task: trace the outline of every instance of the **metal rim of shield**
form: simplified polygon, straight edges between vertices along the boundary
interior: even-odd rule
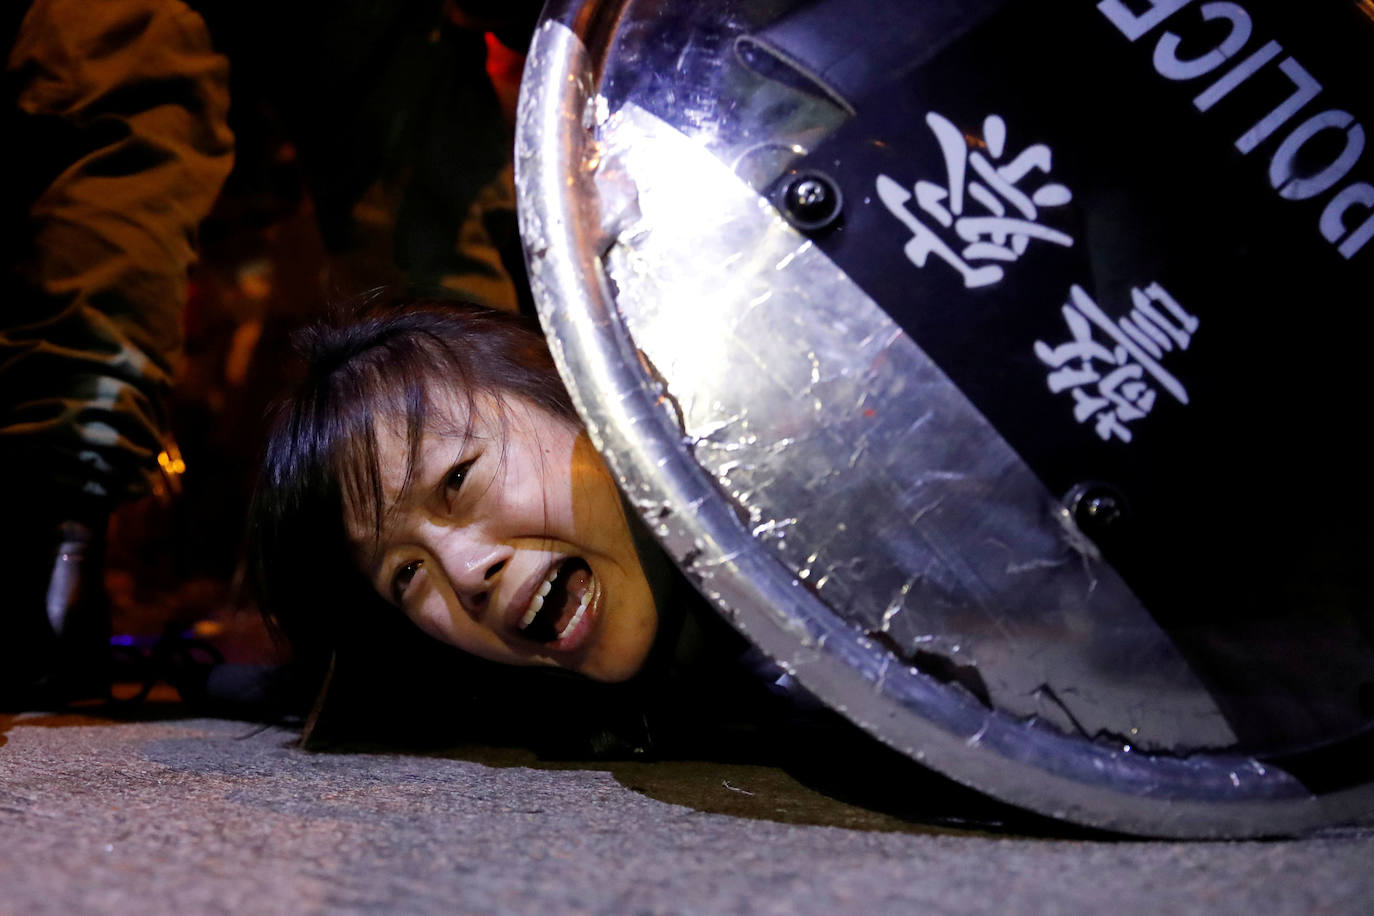
[[[1301,779],[1268,756],[1238,748],[1225,720],[1092,545],[1073,544],[1083,569],[1040,571],[1033,553],[997,567],[1033,575],[1040,598],[1087,583],[1089,615],[1053,607],[1026,621],[998,609],[1016,596],[1013,585],[987,584],[991,614],[970,629],[1008,628],[971,649],[943,637],[939,627],[962,619],[961,596],[996,577],[959,556],[963,544],[1081,537],[1071,503],[1082,495],[1049,493],[918,345],[813,245],[810,233],[825,222],[783,215],[809,135],[737,130],[726,142],[713,133],[724,119],[719,97],[672,101],[677,123],[667,123],[623,77],[660,61],[624,59],[667,13],[661,5],[555,0],[546,7],[527,59],[517,122],[516,173],[522,237],[539,317],[577,408],[629,499],[678,566],[737,628],[837,712],[913,759],[1007,802],[1081,824],[1148,835],[1194,837],[1289,834],[1374,821],[1372,775]],[[1084,700],[1056,696],[1029,656],[1059,651],[1058,661],[1103,691],[1103,725],[1093,726]],[[659,48],[669,62],[714,53],[710,68],[738,67],[742,35],[692,30],[691,13],[678,50]],[[901,556],[859,569],[854,550],[895,529],[893,555],[908,549],[933,571],[869,594],[864,584],[903,571]],[[951,596],[927,634],[888,637],[888,621],[921,621],[922,605]],[[1371,732],[1365,727],[1313,750],[1368,761]],[[833,405],[853,401],[863,422],[905,410],[883,434],[833,419]],[[658,68],[651,79],[659,98],[701,88]],[[804,102],[827,130],[849,114],[834,99]],[[847,483],[834,453],[857,443],[844,459],[865,473],[860,484]],[[1160,708],[1160,746],[1150,745],[1151,707]],[[743,4],[700,4],[726,20]],[[1106,661],[1083,662],[1084,647],[1107,646]],[[835,481],[843,514],[815,480]],[[854,569],[826,568],[828,546]],[[1131,668],[1134,680],[1113,678],[1112,665]],[[1124,655],[1117,636],[1147,656]]]

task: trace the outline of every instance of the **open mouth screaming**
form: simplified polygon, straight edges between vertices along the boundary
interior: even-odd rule
[[[518,624],[522,636],[535,642],[546,643],[562,639],[575,632],[587,613],[593,596],[593,577],[588,563],[574,556],[564,561],[552,570],[548,578],[541,586]]]

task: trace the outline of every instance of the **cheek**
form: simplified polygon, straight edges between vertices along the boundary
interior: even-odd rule
[[[532,663],[510,650],[497,636],[475,622],[459,609],[452,613],[440,595],[434,595],[414,612],[407,612],[407,616],[428,636],[478,658],[503,664],[524,665]]]
[[[475,654],[480,642],[480,635],[468,617],[460,611],[453,613],[456,604],[451,604],[438,588],[430,588],[419,607],[406,610],[406,616],[427,635],[437,640]]]
[[[406,616],[424,633],[434,639],[462,648],[457,634],[453,632],[453,623],[441,601],[436,600],[437,596],[432,595],[420,608],[405,611]]]
[[[578,439],[567,478],[567,486],[571,494],[571,519],[576,529],[598,544],[603,552],[617,556],[626,552],[630,539],[619,492],[609,471],[584,436]]]
[[[586,672],[597,680],[620,681],[631,677],[640,671],[647,659],[658,627],[658,614],[647,584],[641,576],[619,583],[623,600],[612,612],[604,641],[599,648],[592,669]]]
[[[481,509],[483,520],[491,524],[497,536],[516,534],[522,535],[542,531],[563,532],[573,524],[575,496],[569,480],[566,454],[560,462],[556,450],[532,450],[519,456],[508,456],[501,472],[494,477],[485,493]]]

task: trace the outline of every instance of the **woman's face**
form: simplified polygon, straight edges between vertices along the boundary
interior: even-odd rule
[[[586,436],[572,424],[522,400],[478,397],[470,419],[464,397],[454,396],[448,416],[432,417],[424,434],[410,486],[402,493],[407,454],[404,417],[378,417],[377,431],[384,504],[380,538],[354,516],[347,521],[361,567],[381,595],[396,604],[427,634],[485,659],[505,664],[555,666],[608,682],[624,680],[640,670],[658,626],[656,610],[613,479]]]

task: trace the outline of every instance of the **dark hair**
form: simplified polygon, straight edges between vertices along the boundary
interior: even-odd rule
[[[249,555],[259,607],[302,659],[317,662],[352,640],[367,640],[373,628],[402,620],[397,612],[377,613],[383,602],[352,562],[345,511],[380,531],[383,509],[376,417],[404,418],[409,455],[404,480],[409,483],[428,418],[445,408],[434,399],[455,391],[468,398],[469,417],[475,396],[486,393],[518,396],[559,417],[577,423],[576,414],[540,332],[523,317],[475,306],[436,300],[413,300],[397,304],[363,306],[300,331],[294,341],[305,362],[304,377],[276,406],[250,511]]]

